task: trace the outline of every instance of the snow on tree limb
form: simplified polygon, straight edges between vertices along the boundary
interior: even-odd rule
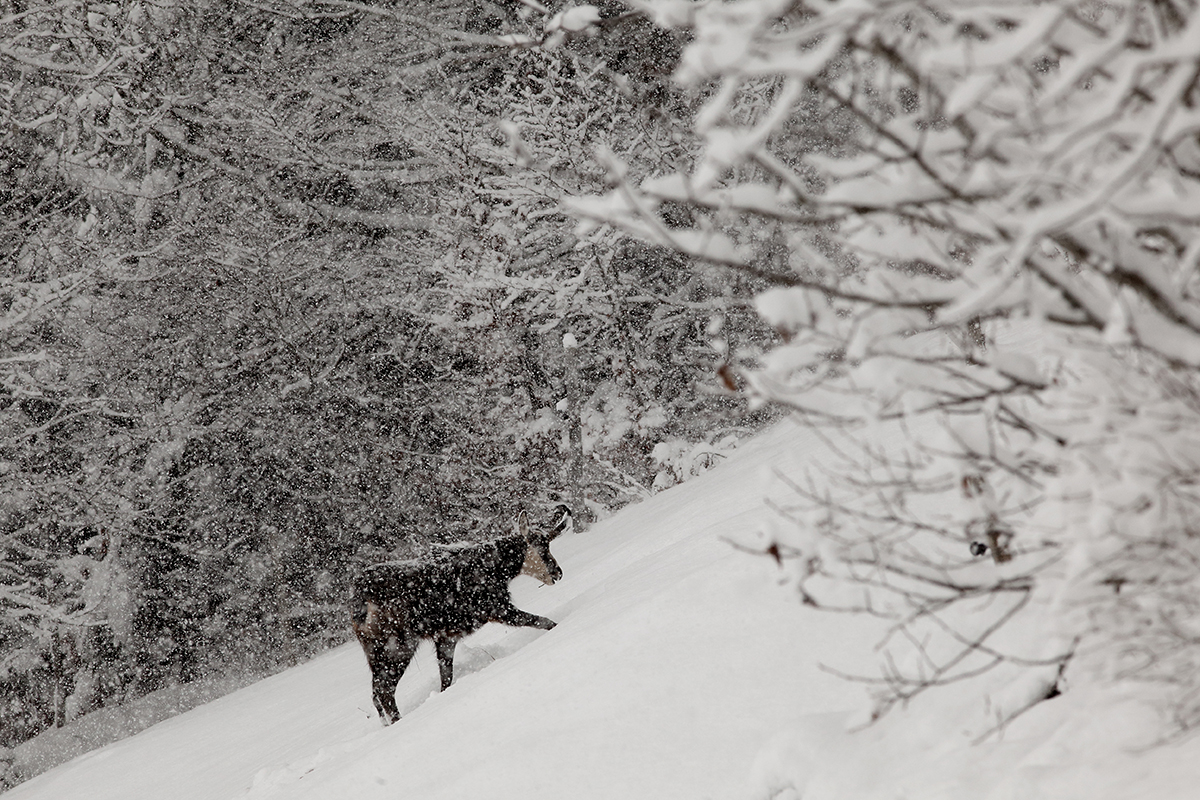
[[[990,657],[1084,674],[1140,643],[1158,650],[1149,665],[1111,673],[1150,679],[1199,660],[1192,635],[1175,623],[1193,609],[1186,592],[1200,588],[1200,550],[1183,531],[1200,524],[1200,499],[1172,488],[1191,480],[1195,469],[1176,447],[1182,431],[1200,428],[1200,16],[1191,3],[1025,1],[1000,4],[752,1],[703,3],[644,0],[633,4],[663,25],[689,29],[692,37],[674,76],[704,98],[693,125],[702,147],[693,165],[631,184],[616,172],[608,201],[573,201],[573,210],[591,224],[606,222],[696,256],[712,256],[680,244],[720,230],[741,263],[723,262],[776,286],[758,297],[757,310],[782,338],[747,377],[749,392],[826,426],[844,457],[832,488],[794,482],[799,542],[780,542],[803,556],[798,585],[804,598],[820,598],[815,585],[834,577],[870,588],[872,611],[897,613],[916,660],[888,662],[885,705],[991,664]],[[1021,605],[1042,610],[1059,650],[1032,655],[994,644],[1025,612],[951,613],[974,602],[971,587],[1000,593],[1021,585]],[[670,229],[659,216],[668,202],[695,210],[692,231]],[[871,438],[891,423],[904,430],[904,445],[884,446]],[[1132,497],[1117,493],[1111,469],[1144,488]],[[1200,724],[1200,707],[1193,703],[1176,719]],[[1148,578],[1159,567],[1174,576],[1170,588]],[[1104,632],[1104,620],[1121,619],[1119,637]],[[1086,513],[1088,505],[1108,509],[1107,520]],[[920,644],[924,634],[947,637],[941,644]],[[1167,610],[1153,622],[1148,606]],[[1138,430],[1136,447],[1123,429]]]

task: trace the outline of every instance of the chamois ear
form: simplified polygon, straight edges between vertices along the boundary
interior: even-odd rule
[[[525,513],[523,510],[518,516],[515,525],[517,533],[526,540],[530,540],[531,536],[527,523],[527,518]]]

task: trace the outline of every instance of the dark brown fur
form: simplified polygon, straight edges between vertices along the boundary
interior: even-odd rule
[[[443,691],[453,680],[453,653],[458,640],[490,622],[550,629],[556,625],[552,620],[515,608],[509,592],[509,582],[523,571],[551,585],[563,575],[549,550],[549,542],[568,527],[572,518],[566,506],[559,506],[563,518],[550,533],[530,533],[521,519],[520,533],[482,544],[442,547],[430,558],[377,564],[366,569],[355,584],[352,628],[364,650],[372,675],[373,701],[385,725],[399,718],[394,691],[423,637],[434,640]]]

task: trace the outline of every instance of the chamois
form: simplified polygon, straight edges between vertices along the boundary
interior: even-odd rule
[[[518,574],[528,574],[550,586],[563,576],[549,549],[549,542],[571,526],[571,511],[561,504],[555,511],[563,517],[549,533],[530,533],[523,514],[519,517],[517,533],[485,543],[438,546],[433,554],[425,558],[376,564],[365,569],[355,583],[352,613],[352,628],[365,653],[372,676],[373,702],[386,726],[400,718],[394,693],[422,638],[434,641],[443,692],[453,680],[453,655],[458,640],[482,627],[487,621],[550,630],[556,622],[514,607],[508,585]]]

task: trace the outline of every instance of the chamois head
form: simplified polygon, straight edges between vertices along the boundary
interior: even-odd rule
[[[526,544],[526,552],[520,573],[529,575],[547,585],[552,585],[562,577],[562,571],[549,549],[549,543],[572,525],[571,511],[565,506],[559,505],[555,511],[563,516],[555,527],[550,532],[530,532],[524,512],[519,516],[517,522],[518,531]]]

